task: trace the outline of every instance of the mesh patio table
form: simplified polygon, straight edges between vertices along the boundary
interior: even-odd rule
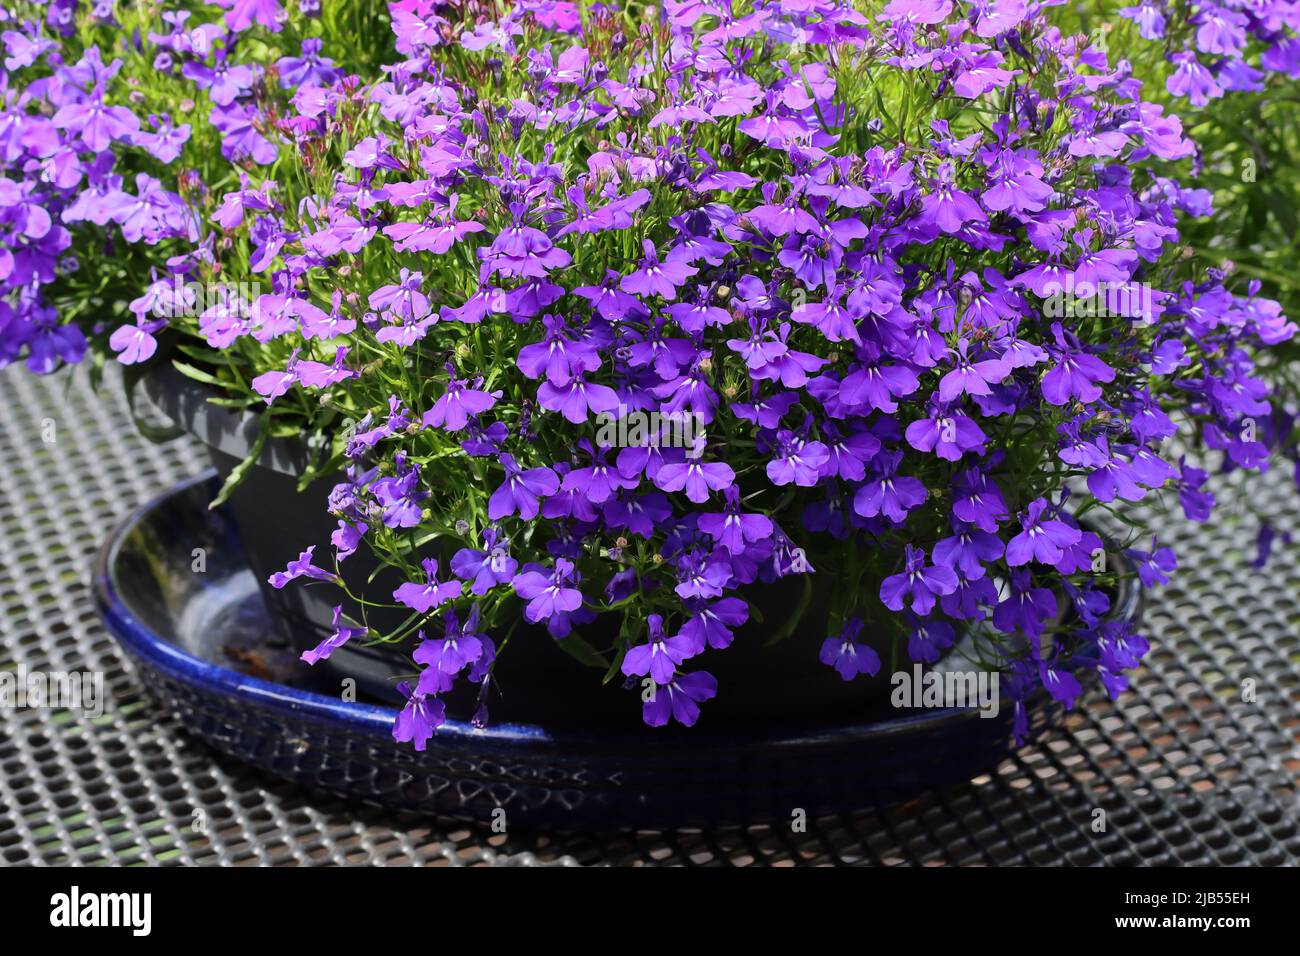
[[[1185,523],[1176,507],[1162,522],[1161,540],[1175,547],[1182,566],[1171,584],[1150,593],[1142,626],[1155,646],[1119,708],[1094,688],[1043,742],[1021,749],[992,773],[888,809],[810,821],[804,833],[783,825],[716,830],[541,833],[442,823],[346,802],[267,776],[203,746],[149,700],[96,615],[89,580],[95,552],[111,527],[132,509],[207,465],[202,448],[188,439],[155,446],[137,434],[114,381],[95,394],[82,373],[41,378],[10,368],[0,375],[0,670],[103,672],[107,702],[100,718],[49,708],[0,708],[0,862],[8,864],[314,865],[670,865],[777,866],[829,864],[946,865],[1292,865],[1300,860],[1300,563],[1300,503],[1287,466],[1280,464],[1244,498],[1227,475],[1213,486],[1223,505],[1209,524]],[[1251,567],[1260,517],[1297,538],[1262,569]],[[1105,831],[1093,828],[1103,809]]]

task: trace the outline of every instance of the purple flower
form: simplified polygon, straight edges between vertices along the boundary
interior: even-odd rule
[[[454,613],[448,613],[445,624],[445,636],[441,639],[426,639],[420,631],[420,642],[412,656],[416,662],[435,669],[442,674],[452,676],[459,674],[467,665],[477,662],[484,654],[484,643],[479,635],[472,633],[477,623],[476,613],[472,612],[464,630],[461,629]]]
[[[440,583],[437,577],[439,564],[436,559],[426,558],[421,562],[426,575],[426,582],[422,584],[410,582],[400,584],[393,594],[393,599],[422,614],[426,613],[431,609],[460,596],[463,585],[461,581],[455,580]]]
[[[1176,68],[1166,82],[1167,91],[1176,96],[1186,96],[1194,107],[1203,107],[1212,99],[1222,96],[1223,90],[1210,70],[1201,64],[1193,52],[1179,52],[1172,55],[1169,59],[1176,64]]]
[[[484,534],[484,543],[486,550],[460,549],[452,558],[450,566],[453,573],[462,580],[472,581],[470,592],[479,596],[487,594],[493,587],[511,582],[518,568],[518,563],[510,554],[494,529],[489,528]]]
[[[368,633],[368,627],[349,627],[342,624],[342,606],[336,606],[333,610],[333,633],[313,649],[301,652],[300,659],[308,664],[313,665],[323,659],[327,659],[333,651],[337,650],[354,637],[361,637]]]
[[[933,608],[937,597],[951,593],[957,588],[958,578],[951,568],[940,565],[925,566],[925,551],[908,545],[905,548],[905,571],[886,578],[882,583],[879,591],[882,602],[891,610],[901,611],[909,597],[911,610],[919,616],[928,615]]]
[[[516,594],[528,603],[524,611],[524,618],[532,624],[546,619],[559,612],[570,612],[578,610],[582,606],[583,598],[580,590],[569,585],[578,583],[580,577],[569,560],[562,558],[556,560],[554,569],[548,574],[540,565],[528,565],[524,572],[515,576],[512,582]]]
[[[434,731],[445,721],[445,704],[439,699],[429,697],[417,690],[413,690],[409,682],[402,682],[397,685],[397,690],[405,697],[407,702],[396,718],[393,729],[393,738],[399,742],[411,742],[416,751],[423,752]]]
[[[226,24],[232,31],[241,32],[249,28],[255,23],[273,32],[279,32],[281,25],[280,19],[282,11],[278,0],[214,0],[218,5],[229,10],[225,15]]]
[[[290,581],[303,577],[324,581],[337,581],[337,574],[318,567],[313,564],[313,556],[315,545],[309,547],[300,554],[298,558],[289,562],[285,571],[276,572],[269,577],[269,583],[278,590],[283,588]]]
[[[692,726],[697,722],[700,712],[699,704],[716,696],[717,690],[717,681],[711,674],[702,671],[679,675],[666,685],[658,685],[653,688],[653,692],[643,704],[643,720],[647,725],[656,727],[666,725],[671,718],[688,727]]]
[[[103,88],[97,88],[90,98],[63,106],[54,114],[53,123],[56,127],[77,133],[88,150],[97,153],[104,152],[114,140],[128,140],[139,130],[139,120],[129,109],[119,106],[109,106],[103,102]]]
[[[371,308],[391,314],[399,319],[409,322],[415,322],[425,317],[430,311],[429,299],[420,291],[424,275],[402,268],[398,283],[383,286],[371,293],[368,300]]]
[[[878,654],[869,646],[858,641],[863,629],[863,623],[860,617],[855,616],[846,622],[840,635],[826,638],[820,649],[819,659],[823,664],[833,667],[844,681],[849,681],[862,674],[873,676],[878,672],[881,664]]]
[[[977,201],[965,192],[957,188],[953,179],[951,165],[946,163],[939,169],[939,177],[934,183],[934,191],[922,197],[921,210],[923,221],[933,222],[944,233],[957,233],[968,223],[974,222],[983,223],[987,218]]]
[[[570,338],[562,320],[552,315],[545,315],[542,321],[547,330],[546,338],[541,342],[525,346],[519,352],[517,363],[522,373],[530,379],[537,379],[545,375],[546,381],[555,386],[566,386],[584,372],[595,371],[600,368],[601,360],[598,350],[592,342]]]
[[[987,437],[973,419],[961,412],[948,412],[940,405],[932,405],[930,409],[931,417],[923,418],[911,423],[906,430],[906,437],[909,444],[920,451],[932,451],[942,459],[956,461],[969,451],[981,450]]]
[[[1050,665],[1045,661],[1039,661],[1039,675],[1043,686],[1054,699],[1063,704],[1067,710],[1072,709],[1074,702],[1082,692],[1082,687],[1075,676],[1055,665]]]
[[[954,486],[953,516],[958,520],[969,523],[986,532],[997,532],[1000,523],[1008,517],[1007,507],[1000,491],[978,465],[961,472]]]
[[[1079,542],[1081,535],[1079,530],[1058,519],[1043,517],[1049,505],[1045,499],[1040,498],[1030,503],[1026,511],[1021,517],[1022,530],[1007,545],[1005,559],[1008,567],[1017,567],[1033,561],[1053,566],[1062,561],[1065,551]]]
[[[650,613],[647,618],[649,637],[648,643],[629,648],[620,667],[625,675],[642,677],[649,675],[656,685],[663,686],[671,683],[679,665],[697,653],[696,645],[690,638],[679,635],[668,637],[663,634],[662,616]]]
[[[683,599],[700,598],[710,599],[721,597],[734,576],[730,560],[722,553],[705,554],[701,551],[691,551],[680,556],[676,563],[679,582],[673,590]]]
[[[307,38],[302,41],[301,57],[285,56],[277,62],[280,84],[283,89],[295,89],[299,87],[311,85],[328,85],[338,77],[339,71],[333,68],[333,60],[319,56],[323,41],[319,38]]]
[[[423,416],[421,422],[424,428],[442,428],[448,431],[458,431],[465,428],[471,416],[478,415],[492,408],[502,395],[500,390],[491,393],[470,387],[468,381],[455,378],[453,368],[448,365],[447,370],[451,376],[447,390]]]
[[[700,531],[716,540],[721,547],[738,554],[745,551],[748,543],[766,540],[773,534],[773,523],[767,516],[760,514],[741,514],[739,491],[734,486],[726,489],[727,507],[723,513],[707,513],[699,516],[698,527]]]
[[[1036,637],[1042,633],[1048,621],[1057,615],[1057,601],[1052,592],[1045,588],[1032,587],[1029,570],[1018,568],[1011,571],[1010,585],[1006,598],[997,605],[992,618],[994,626],[1004,633],[1010,634],[1018,630],[1031,637]]]
[[[1168,583],[1169,577],[1178,567],[1176,555],[1170,547],[1159,547],[1158,539],[1154,539],[1151,552],[1135,549],[1129,549],[1124,553],[1136,564],[1139,577],[1144,586],[1151,587]]]
[[[928,496],[925,486],[916,478],[897,475],[897,469],[902,459],[901,452],[882,452],[873,462],[876,469],[875,476],[862,485],[855,494],[853,505],[854,511],[863,517],[869,518],[882,515],[897,524],[905,521],[909,511],[923,503]]]
[[[389,528],[408,528],[417,527],[422,519],[421,501],[429,497],[429,493],[420,488],[420,470],[418,466],[414,466],[394,476],[381,478],[370,487],[376,499],[383,509],[383,521]]]
[[[560,412],[569,422],[581,424],[587,421],[590,412],[600,413],[611,412],[620,407],[617,393],[607,386],[587,381],[585,375],[578,375],[563,386],[556,386],[548,380],[540,385],[537,392],[538,402],[544,409]]]
[[[1006,551],[1002,541],[992,533],[960,524],[955,526],[956,535],[938,541],[934,546],[933,555],[935,563],[949,567],[959,572],[967,581],[982,578],[986,572],[985,564],[1000,559]]]
[[[530,521],[537,516],[539,509],[538,499],[554,495],[559,487],[560,481],[553,470],[544,466],[525,470],[520,469],[511,455],[503,453],[498,457],[506,472],[506,480],[492,495],[489,501],[488,518],[494,522],[517,513],[522,520]]]
[[[1043,378],[1041,386],[1044,399],[1053,405],[1064,405],[1073,398],[1085,403],[1095,402],[1101,395],[1103,390],[1095,383],[1107,383],[1115,379],[1115,371],[1099,359],[1084,351],[1067,346],[1060,324],[1056,323],[1052,326],[1058,347],[1050,350],[1058,363]]]
[[[969,341],[963,338],[959,343],[956,363],[954,369],[945,374],[939,383],[938,398],[941,402],[950,402],[964,394],[975,395],[990,395],[990,386],[1002,382],[1010,372],[1010,367],[1004,360],[992,358],[972,361],[968,358]]]
[[[655,486],[668,493],[685,490],[688,500],[698,504],[707,501],[711,491],[720,491],[731,487],[736,476],[729,465],[719,462],[707,463],[697,460],[689,461],[665,464],[658,470],[653,479]]]
[[[163,320],[141,324],[120,326],[111,336],[109,342],[111,348],[118,353],[118,361],[125,365],[145,362],[155,354],[157,347],[157,341],[154,335],[167,325]]]
[[[817,441],[809,441],[791,431],[782,429],[777,434],[776,457],[767,463],[766,472],[772,483],[778,486],[793,484],[803,487],[813,487],[819,482],[822,469],[828,461],[830,453],[825,444]]]
[[[716,649],[724,649],[733,642],[733,629],[745,624],[749,618],[748,606],[739,598],[725,598],[711,604],[699,606],[692,617],[688,618],[679,631],[679,636],[692,640],[693,654],[701,653],[706,646]]]
[[[913,660],[932,664],[939,661],[944,651],[951,647],[955,638],[955,631],[952,625],[944,621],[921,618],[912,615],[908,644],[908,654]]]
[[[660,261],[652,241],[647,239],[642,242],[645,256],[637,271],[622,277],[619,289],[630,294],[650,296],[657,295],[669,301],[676,299],[677,289],[688,281],[698,270],[682,261]]]

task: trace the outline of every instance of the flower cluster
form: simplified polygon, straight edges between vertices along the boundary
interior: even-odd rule
[[[165,114],[140,115],[107,93],[123,66],[122,59],[104,60],[97,46],[86,48],[76,60],[65,59],[58,39],[73,34],[75,3],[54,2],[45,20],[23,19],[0,8],[4,53],[3,108],[0,112],[0,320],[0,366],[22,358],[33,372],[43,373],[80,360],[88,348],[84,330],[61,313],[47,295],[47,288],[82,265],[73,235],[85,228],[100,242],[155,245],[169,238],[197,241],[200,227],[195,213],[174,187],[135,163],[119,163],[119,152],[138,152],[161,168],[176,159],[190,135],[190,126]],[[90,15],[104,29],[116,28],[112,4],[97,4]],[[33,70],[40,70],[40,79],[22,81]]]
[[[1186,98],[1197,108],[1231,91],[1262,92],[1266,73],[1281,73],[1292,79],[1300,79],[1300,7],[1288,0],[1189,2],[1177,0],[1142,0],[1138,4],[1120,9],[1118,14],[1136,24],[1143,40],[1162,41],[1172,71],[1166,82],[1168,93]]]
[[[367,76],[334,65],[328,34],[266,64],[256,59],[317,11],[230,0],[198,26],[178,11],[151,37],[154,67],[185,82],[232,171],[189,195],[205,220],[151,218],[185,249],[165,262],[170,275],[264,277],[270,289],[246,309],[222,303],[166,326],[194,356],[213,355],[204,380],[255,399],[268,417],[333,438],[332,558],[318,563],[312,545],[272,581],[338,580],[338,566],[365,546],[407,579],[391,594],[364,597],[411,613],[402,629],[376,636],[360,608],[338,608],[335,634],[304,657],[315,663],[350,641],[411,639],[416,667],[394,734],[421,749],[445,714],[443,695],[467,681],[487,700],[500,637],[519,617],[651,693],[639,695],[646,724],[692,723],[721,688],[706,668],[750,618],[762,586],[794,575],[825,595],[828,618],[791,622],[796,637],[817,631],[807,653],[849,680],[876,672],[891,641],[916,661],[935,662],[965,633],[980,664],[1009,671],[1018,698],[1041,687],[1069,707],[1091,670],[1117,695],[1148,642],[1110,612],[1118,584],[1088,513],[1118,513],[1160,488],[1177,494],[1189,519],[1204,520],[1214,503],[1204,471],[1172,452],[1172,444],[1218,452],[1235,468],[1263,469],[1268,455],[1255,426],[1270,410],[1255,356],[1296,332],[1277,304],[1182,255],[1179,221],[1208,213],[1208,196],[1176,178],[1195,146],[1124,64],[1053,24],[1051,4],[1021,1],[669,0],[656,15],[556,0],[391,4],[393,57]],[[95,69],[49,63],[52,73],[18,91],[19,116],[36,117],[35,101],[78,111],[50,122],[77,154],[109,157],[81,197],[109,191],[114,144],[177,135],[163,118],[146,134],[96,96]],[[147,360],[166,325],[141,311],[112,335],[122,362]],[[1160,585],[1177,564],[1169,548],[1128,541],[1140,587]],[[678,441],[613,441],[608,423],[687,421]],[[28,26],[29,68],[56,48],[45,27]],[[601,618],[617,621],[607,647],[585,642]],[[45,189],[43,147],[34,156],[28,184]],[[127,241],[160,238],[125,215]],[[110,200],[86,199],[103,224]]]

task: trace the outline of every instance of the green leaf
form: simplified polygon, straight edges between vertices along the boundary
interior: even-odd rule
[[[209,373],[187,363],[177,360],[173,360],[172,364],[179,371],[187,377],[195,381],[220,388],[225,386],[222,381]]]
[[[766,641],[764,646],[772,646],[788,638],[797,628],[811,602],[812,591],[812,574],[803,574],[803,580],[804,587],[799,601],[791,615],[781,627]]]
[[[259,430],[248,455],[238,464],[234,467],[209,507],[214,509],[225,503],[234,491],[257,463],[265,446],[268,435],[268,430],[269,415],[265,415],[261,418]]]
[[[568,637],[555,640],[557,644],[572,657],[584,665],[604,670],[610,667],[609,661],[587,641],[575,633],[571,633]]]

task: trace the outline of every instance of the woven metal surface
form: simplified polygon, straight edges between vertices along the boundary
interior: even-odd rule
[[[187,440],[156,447],[136,435],[115,387],[92,395],[82,374],[38,379],[12,368],[0,373],[0,671],[102,671],[108,700],[102,717],[35,707],[0,709],[0,864],[234,864],[625,865],[970,864],[1293,864],[1300,860],[1300,526],[1300,502],[1282,466],[1252,488],[1250,513],[1228,479],[1214,486],[1226,512],[1200,528],[1170,516],[1160,538],[1175,547],[1183,566],[1172,584],[1152,595],[1144,622],[1156,648],[1118,708],[1094,690],[1044,743],[1023,749],[994,773],[888,810],[807,822],[806,833],[785,825],[708,832],[504,833],[401,816],[344,802],[266,777],[203,747],[149,702],[95,615],[89,583],[93,555],[109,528],[132,508],[206,465],[201,451]],[[1250,567],[1259,514],[1297,540],[1260,572]]]

